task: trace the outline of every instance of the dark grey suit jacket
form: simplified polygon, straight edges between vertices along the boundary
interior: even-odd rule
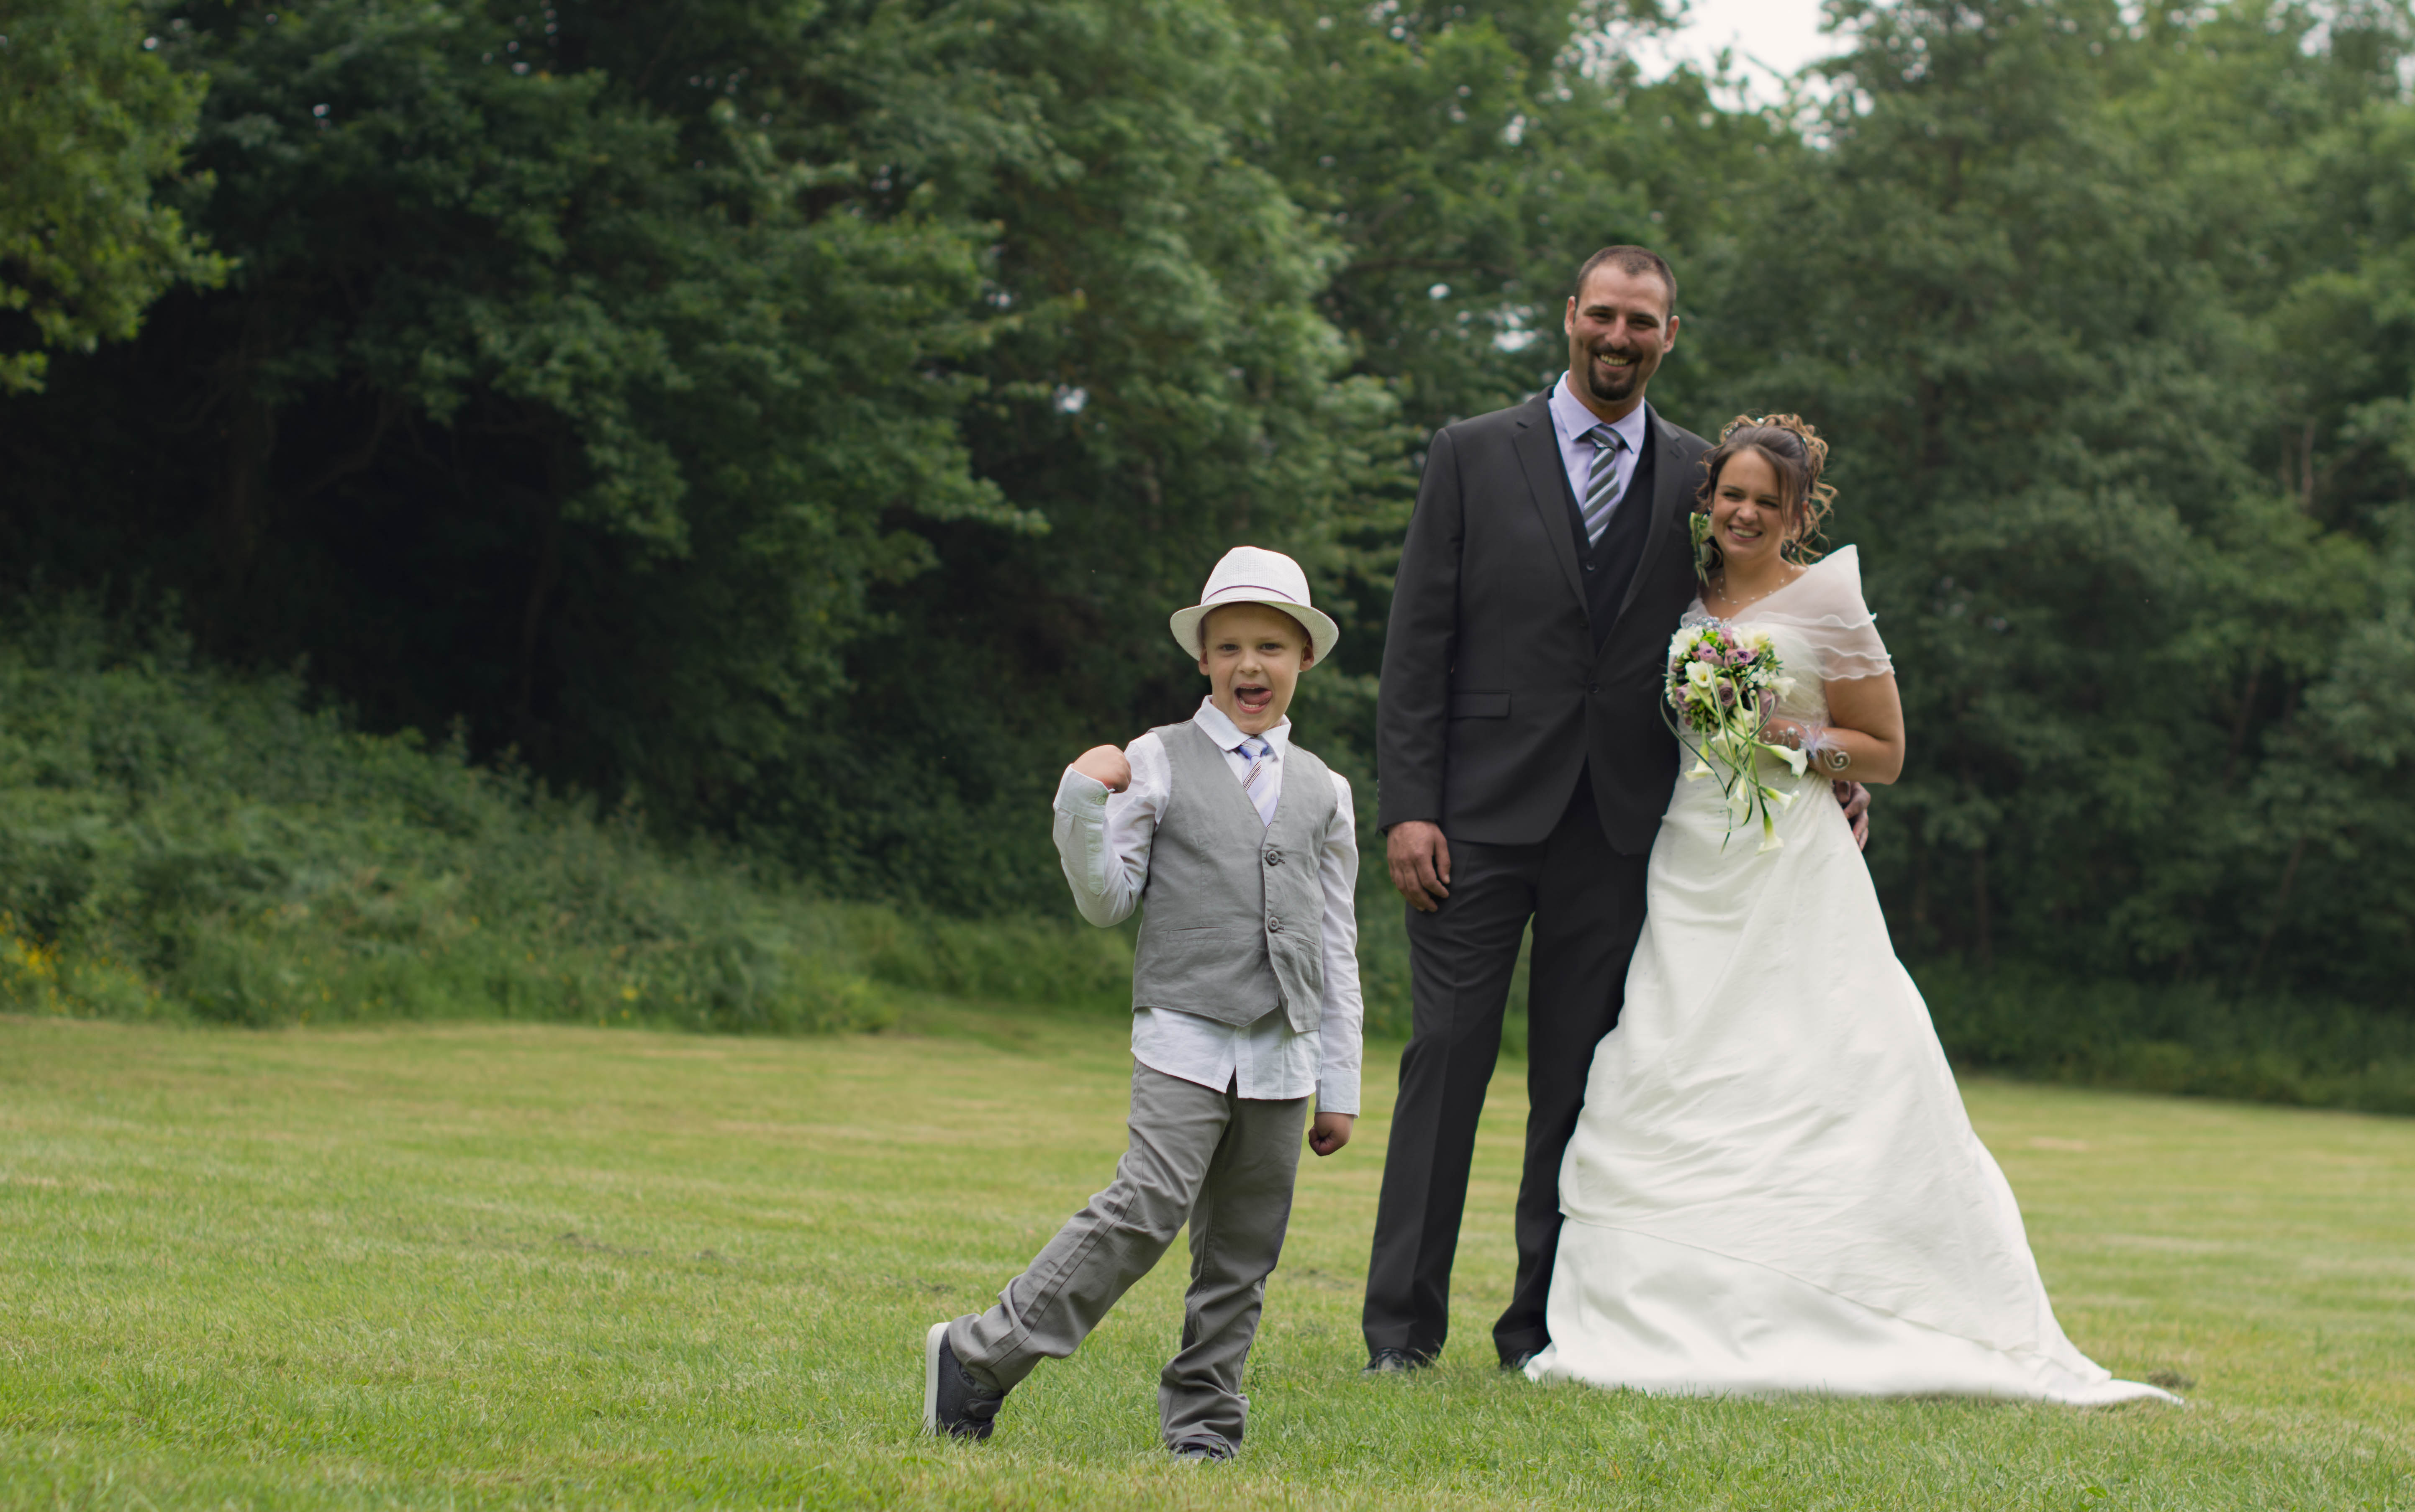
[[[1437,822],[1450,839],[1525,845],[1545,839],[1566,809],[1579,777],[1589,770],[1606,838],[1624,854],[1648,852],[1675,780],[1676,747],[1659,711],[1667,645],[1696,589],[1687,521],[1707,442],[1647,412],[1655,472],[1648,535],[1620,607],[1598,651],[1586,604],[1565,472],[1546,397],[1448,426],[1433,437],[1401,560],[1382,666],[1378,731],[1379,827],[1418,819]]]

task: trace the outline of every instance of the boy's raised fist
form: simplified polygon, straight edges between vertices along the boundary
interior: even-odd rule
[[[1132,775],[1130,764],[1122,751],[1114,745],[1100,745],[1088,750],[1072,763],[1073,770],[1100,783],[1111,792],[1120,793],[1130,786]]]

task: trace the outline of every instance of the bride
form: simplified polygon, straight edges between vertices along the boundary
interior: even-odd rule
[[[2072,1345],[2055,1320],[2008,1183],[1972,1130],[1921,997],[1893,951],[1869,876],[1835,802],[1792,802],[1778,818],[1778,847],[1761,847],[1758,824],[1730,833],[1730,810],[1716,781],[1680,781],[1648,861],[1648,910],[1618,1025],[1599,1043],[1559,1183],[1564,1224],[1547,1304],[1550,1344],[1526,1366],[1529,1376],[1686,1394],[1976,1395],[2084,1404],[2176,1397],[2115,1378]],[[1685,623],[1715,618],[1765,628],[1791,675],[1766,735],[1809,756],[1802,778],[1766,759],[1763,779],[1782,788],[1839,779],[1892,783],[1904,764],[1903,717],[1889,658],[1863,600],[1853,547],[1804,566],[1832,491],[1820,482],[1827,446],[1794,416],[1734,422],[1707,457],[1702,498],[1718,566]]]

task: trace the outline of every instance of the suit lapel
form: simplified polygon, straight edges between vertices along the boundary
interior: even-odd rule
[[[1547,397],[1538,397],[1523,407],[1517,421],[1521,428],[1512,444],[1521,464],[1531,500],[1566,582],[1582,612],[1587,609],[1581,567],[1568,522],[1565,495],[1568,487],[1565,465],[1558,443]]]
[[[1675,516],[1683,508],[1688,481],[1675,436],[1646,401],[1647,442],[1656,448],[1654,488],[1648,531],[1642,553],[1618,609],[1619,618],[1632,605],[1650,576],[1650,569],[1668,540]]]

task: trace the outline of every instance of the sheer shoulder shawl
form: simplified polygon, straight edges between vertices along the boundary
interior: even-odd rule
[[[1811,650],[1816,676],[1823,682],[1879,676],[1892,672],[1892,663],[1862,594],[1857,548],[1849,545],[1808,567],[1797,580],[1737,614],[1736,621],[1785,628]]]

